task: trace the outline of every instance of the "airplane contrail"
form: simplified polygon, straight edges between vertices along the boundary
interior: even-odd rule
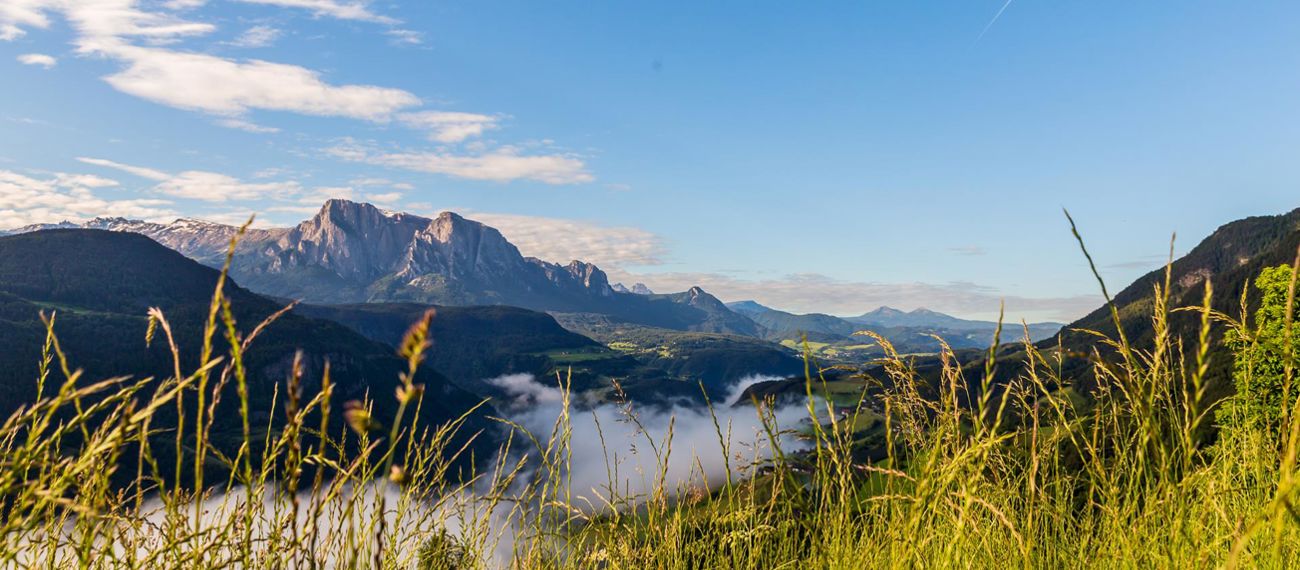
[[[1015,0],[1006,0],[1006,1],[993,17],[986,25],[977,38],[975,42],[979,42],[989,30],[999,19],[1006,10],[1013,2]]]

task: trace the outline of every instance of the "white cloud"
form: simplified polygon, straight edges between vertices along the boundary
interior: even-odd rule
[[[249,183],[224,174],[202,171],[185,171],[158,184],[155,188],[159,192],[172,196],[206,201],[221,202],[231,200],[250,200],[262,198],[274,200],[287,198],[298,193],[302,187],[296,182],[279,182]]]
[[[394,39],[393,42],[397,44],[418,45],[423,44],[423,35],[419,32],[407,29],[390,29],[384,33]]]
[[[0,37],[17,37],[24,27],[49,27],[46,11],[57,10],[65,15],[76,32],[75,42],[80,53],[104,56],[120,61],[126,68],[103,78],[113,87],[125,93],[173,107],[232,117],[254,110],[286,111],[310,115],[344,117],[376,121],[388,120],[394,113],[419,105],[419,98],[405,90],[366,85],[335,85],[325,82],[316,71],[297,66],[258,60],[238,61],[201,53],[167,49],[157,46],[187,36],[206,34],[215,29],[211,24],[187,21],[168,13],[140,10],[137,0],[80,0],[76,2],[49,0],[11,0],[0,4]],[[267,3],[288,6],[311,7],[319,13],[355,14],[361,3],[271,1]],[[141,46],[127,40],[139,38],[155,45]],[[270,29],[256,32],[265,40]]]
[[[59,173],[52,178],[38,179],[7,170],[0,170],[0,228],[14,228],[35,223],[55,223],[67,220],[82,220],[98,216],[118,216],[149,219],[164,219],[176,215],[168,208],[170,201],[154,199],[109,200],[95,194],[94,189],[117,185],[115,181],[95,176]]]
[[[102,78],[120,92],[167,106],[216,116],[220,125],[258,133],[275,132],[246,118],[254,111],[280,111],[314,116],[339,117],[384,123],[396,118],[411,126],[429,130],[431,139],[444,144],[462,143],[498,126],[499,116],[441,111],[416,111],[422,100],[407,90],[364,84],[332,84],[317,71],[300,66],[254,59],[236,60],[210,54],[163,47],[188,37],[208,34],[216,28],[212,24],[185,19],[175,12],[203,5],[199,0],[174,0],[161,4],[171,13],[139,0],[0,0],[0,39],[13,39],[25,33],[25,28],[49,28],[48,12],[62,13],[73,30],[78,53],[116,60],[123,68]],[[334,156],[394,167],[470,179],[504,181],[523,179],[561,185],[594,181],[582,160],[570,154],[527,154],[518,147],[475,142],[465,146],[467,153],[433,152],[360,153],[346,149],[333,149]],[[371,12],[368,2],[348,0],[242,0],[247,3],[308,10],[317,16],[395,24],[396,20]],[[273,40],[278,31],[268,26],[256,26],[247,30],[236,43],[261,46]],[[419,39],[413,31],[396,29],[390,33],[400,40]]]
[[[398,116],[399,120],[411,127],[430,131],[430,139],[445,143],[454,143],[461,142],[469,138],[481,136],[484,131],[497,128],[498,118],[493,116],[472,113],[436,111],[423,111],[411,113],[404,113]]]
[[[376,14],[369,9],[368,2],[336,0],[239,0],[246,3],[258,4],[301,9],[311,11],[314,15],[347,20],[365,21],[388,24],[394,24],[399,22],[392,18]]]
[[[40,66],[46,69],[53,68],[57,63],[57,59],[47,54],[33,53],[18,55],[17,60],[25,65]]]
[[[639,228],[606,226],[577,220],[520,215],[467,212],[466,216],[496,228],[525,255],[551,261],[565,262],[576,259],[587,261],[607,269],[631,266],[660,265],[667,254],[665,244],[660,236]]]
[[[109,160],[100,158],[78,157],[77,160],[83,163],[115,169],[140,177],[156,181],[162,181],[170,178],[170,174],[154,169],[124,164]]]
[[[479,154],[463,155],[439,151],[378,152],[352,143],[345,143],[325,150],[329,154],[341,159],[415,171],[447,175],[460,178],[503,182],[517,180],[532,180],[550,184],[570,184],[591,182],[595,179],[586,169],[585,164],[579,159],[571,155],[554,154],[546,155],[522,155],[516,147],[506,146],[485,151]]]
[[[173,10],[188,10],[201,7],[207,3],[207,0],[168,0],[162,4],[165,8]]]
[[[264,199],[274,201],[298,198],[304,190],[297,181],[278,181],[250,183],[222,173],[194,170],[185,171],[175,175],[152,168],[130,165],[99,158],[78,157],[79,162],[120,170],[144,178],[158,182],[153,189],[157,192],[175,197],[214,202],[223,202],[231,200],[249,200]]]
[[[270,46],[280,37],[281,33],[279,29],[269,26],[260,25],[251,27],[228,44],[236,47],[251,48],[258,48]]]
[[[391,180],[385,178],[367,177],[362,178],[356,178],[349,181],[350,184],[354,186],[387,186],[393,183]]]
[[[237,227],[241,226],[252,218],[253,220],[252,228],[263,229],[269,229],[277,226],[263,218],[259,213],[252,210],[236,210],[236,211],[213,213],[207,213],[202,216],[203,220]]]
[[[337,198],[351,200],[355,199],[356,192],[353,188],[346,186],[324,186],[322,187],[316,187],[305,191],[298,195],[296,201],[299,204],[310,207],[313,213],[327,200]]]
[[[253,109],[293,112],[306,115],[333,116],[376,121],[385,120],[395,112],[421,103],[416,96],[403,90],[364,85],[331,85],[321,80],[318,73],[301,67],[258,60],[238,62],[204,54],[131,46],[120,46],[111,52],[128,64],[126,69],[105,78],[114,88],[126,93],[172,107],[220,115],[239,116]]]
[[[383,206],[390,206],[402,199],[404,195],[400,192],[388,192],[386,193],[368,193],[363,195],[364,200]]]
[[[167,13],[143,11],[138,8],[136,0],[81,0],[74,2],[67,2],[51,0],[21,0],[38,5],[40,10],[53,9],[61,10],[78,34],[75,43],[81,53],[112,55],[113,49],[125,45],[124,38],[138,38],[155,44],[170,43],[184,37],[208,34],[216,28],[211,24],[189,21]]]
[[[226,127],[253,133],[278,133],[280,129],[272,127],[268,127],[251,122],[243,119],[235,118],[219,119],[216,124]]]
[[[55,186],[66,188],[102,188],[119,186],[118,181],[94,175],[84,174],[78,174],[58,173],[53,181]]]
[[[48,0],[10,0],[0,3],[0,40],[11,41],[25,35],[24,27],[43,29],[48,28],[50,23],[44,12]]]

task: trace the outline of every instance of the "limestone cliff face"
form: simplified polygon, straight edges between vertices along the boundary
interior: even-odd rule
[[[576,261],[565,267],[525,256],[496,229],[447,211],[434,218],[387,212],[372,205],[336,199],[328,201],[315,216],[284,232],[277,239],[242,248],[235,264],[235,276],[251,277],[268,293],[322,302],[400,300],[456,304],[513,304],[532,308],[581,307],[584,297],[607,298],[614,294],[603,271],[593,265]],[[284,277],[272,281],[272,274]]]

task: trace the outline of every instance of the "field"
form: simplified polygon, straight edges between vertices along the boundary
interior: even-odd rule
[[[291,374],[279,397],[286,416],[270,430],[251,426],[240,356],[248,335],[235,327],[217,289],[198,366],[186,372],[178,354],[175,376],[148,392],[143,381],[83,379],[59,348],[56,320],[50,320],[38,384],[39,401],[20,410],[0,428],[1,565],[106,568],[192,567],[593,568],[1133,567],[1289,567],[1300,559],[1297,519],[1300,391],[1291,389],[1294,354],[1291,332],[1294,297],[1278,294],[1296,286],[1289,267],[1260,276],[1266,293],[1258,327],[1249,327],[1207,305],[1188,307],[1201,324],[1186,338],[1168,332],[1170,308],[1158,299],[1150,315],[1157,333],[1154,346],[1134,347],[1124,337],[1101,338],[1089,372],[1097,389],[1084,398],[1060,372],[1066,354],[1027,344],[1015,350],[1020,362],[997,362],[999,351],[989,350],[980,371],[944,357],[935,374],[923,374],[883,341],[884,359],[870,372],[823,383],[814,371],[806,380],[801,422],[782,423],[791,408],[761,399],[742,409],[763,436],[761,447],[734,447],[729,434],[742,415],[709,408],[722,457],[695,457],[649,429],[638,430],[637,454],[652,466],[636,475],[646,485],[624,485],[617,458],[607,463],[610,484],[593,491],[572,486],[575,416],[563,407],[550,430],[529,433],[511,422],[504,452],[466,472],[454,469],[456,450],[447,448],[461,421],[435,426],[411,425],[426,395],[412,379],[427,354],[428,320],[413,326],[400,346],[409,369],[371,397],[395,399],[396,413],[379,418],[370,400],[347,405],[344,425],[329,424],[329,378],[319,378],[320,394],[299,393],[306,379]],[[1203,396],[1212,343],[1230,347],[1239,396],[1216,407]],[[212,443],[208,430],[217,412],[242,415],[244,443],[228,455]],[[556,362],[586,363],[640,347],[629,344],[548,354]],[[727,463],[710,481],[670,475],[683,454],[705,475],[705,461]],[[151,341],[169,343],[170,323],[157,311],[148,318]],[[151,424],[160,410],[180,410],[180,423],[169,432]],[[136,458],[124,484],[108,468]],[[228,354],[216,354],[213,338],[235,339]],[[622,421],[642,428],[640,412],[626,407]],[[238,388],[220,411],[216,404],[228,382]],[[1212,323],[1226,326],[1226,341],[1211,337]],[[211,480],[213,464],[226,467],[223,479]],[[1251,391],[1279,380],[1282,391]]]

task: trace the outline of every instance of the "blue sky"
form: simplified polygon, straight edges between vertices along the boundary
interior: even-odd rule
[[[726,300],[751,298],[789,310],[854,314],[885,304],[991,318],[1004,298],[1013,318],[1069,320],[1097,305],[1097,295],[1060,210],[1070,208],[1115,289],[1159,265],[1174,231],[1184,252],[1223,222],[1300,207],[1300,4],[1268,3],[966,1],[941,3],[645,2],[355,2],[348,0],[0,0],[0,227],[110,214],[164,220],[187,215],[230,222],[256,211],[263,225],[289,225],[307,217],[328,196],[342,196],[424,214],[450,208],[499,227],[529,255],[594,260],[617,280],[642,281],[662,292],[699,284]]]

